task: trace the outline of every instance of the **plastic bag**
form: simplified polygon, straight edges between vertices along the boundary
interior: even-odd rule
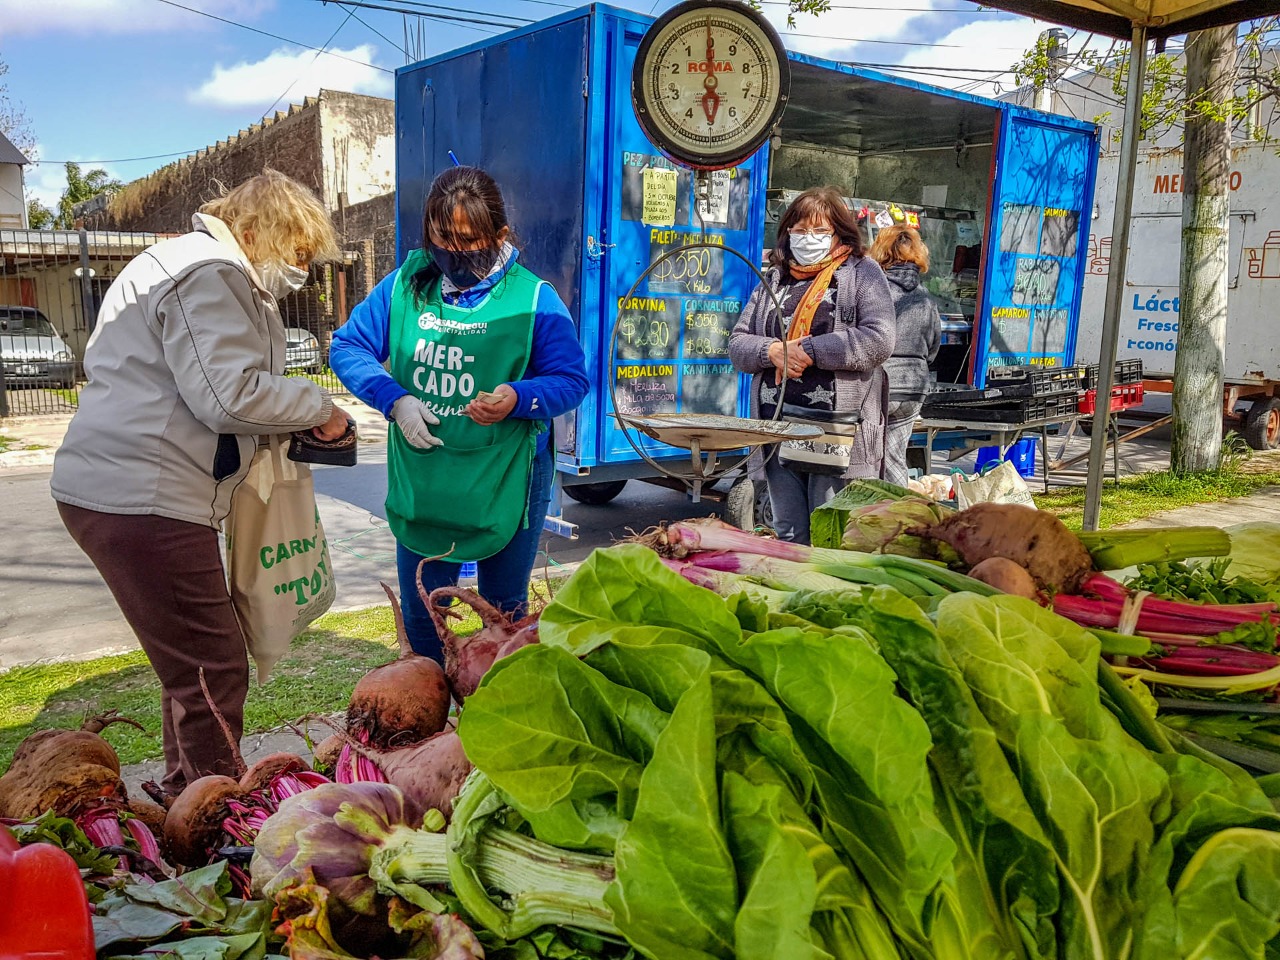
[[[977,503],[986,502],[1022,505],[1037,509],[1026,481],[1017,471],[1013,463],[1003,460],[984,472],[967,479],[959,472],[955,475],[954,487],[958,504],[962,509]]]

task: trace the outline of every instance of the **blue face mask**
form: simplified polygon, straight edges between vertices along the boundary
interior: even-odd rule
[[[496,255],[491,249],[485,249],[470,251],[456,251],[448,250],[430,243],[429,250],[433,260],[443,273],[459,290],[466,290],[478,284],[491,271]]]

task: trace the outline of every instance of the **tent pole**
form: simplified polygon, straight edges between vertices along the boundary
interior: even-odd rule
[[[1099,523],[1110,415],[1109,397],[1113,383],[1119,335],[1119,323],[1127,261],[1138,144],[1141,138],[1141,106],[1146,68],[1147,27],[1135,23],[1133,28],[1112,230],[1111,256],[1108,273],[1097,384],[1097,402],[1092,431],[1083,522],[1084,530],[1097,530]]]

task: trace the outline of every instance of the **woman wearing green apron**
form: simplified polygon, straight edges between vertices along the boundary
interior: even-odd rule
[[[389,419],[387,519],[396,538],[401,600],[407,633],[416,652],[442,660],[440,641],[415,585],[421,559],[449,554],[424,566],[421,579],[426,590],[457,583],[461,562],[477,561],[479,593],[502,610],[516,614],[524,607],[554,475],[548,428],[553,419],[576,408],[588,390],[585,361],[569,312],[553,287],[519,264],[500,190],[489,174],[472,167],[455,167],[438,176],[429,191],[423,222],[428,248],[415,251],[362,302],[334,335],[329,359],[336,374],[355,395]]]

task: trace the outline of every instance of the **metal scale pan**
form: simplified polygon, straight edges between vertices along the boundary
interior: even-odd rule
[[[610,391],[613,414],[629,444],[651,467],[666,476],[684,482],[689,488],[695,503],[699,500],[703,484],[713,482],[743,464],[750,453],[721,463],[717,456],[723,452],[773,445],[766,458],[776,452],[778,442],[789,440],[812,440],[822,435],[822,428],[809,424],[790,423],[781,419],[784,390],[779,390],[772,419],[752,419],[694,412],[632,416],[617,413],[617,349],[620,325],[615,322],[610,344]],[[792,348],[781,332],[782,306],[760,269],[748,257],[731,247],[701,242],[667,252],[652,262],[633,284],[623,301],[628,302],[652,272],[668,259],[687,249],[712,248],[736,256],[751,268],[773,301],[772,319],[777,323],[784,352]],[[657,441],[690,452],[692,473],[677,472],[652,457],[631,435],[631,430],[636,430]],[[700,192],[708,187],[708,183],[701,174],[698,179]]]
[[[706,225],[701,216],[701,202],[710,196],[710,171],[734,167],[755,153],[777,128],[789,98],[790,73],[786,50],[774,27],[762,14],[738,0],[683,0],[660,16],[648,29],[638,45],[631,86],[631,103],[646,136],[671,160],[696,172],[696,208],[704,241],[669,251],[653,261],[635,282],[623,302],[630,301],[649,275],[669,258],[694,248],[724,250],[746,263],[770,293],[784,351],[790,348],[781,329],[781,304],[756,263],[731,247],[706,242]],[[822,428],[782,421],[783,391],[779,391],[772,420],[691,413],[632,416],[617,413],[617,353],[619,326],[616,320],[610,344],[610,392],[614,417],[634,451],[661,474],[686,482],[696,503],[703,483],[715,480],[744,463],[746,455],[717,464],[719,453],[773,445],[766,457],[775,452],[780,441],[812,439],[822,435]],[[633,429],[659,442],[691,452],[692,474],[677,473],[655,460],[632,437]],[[748,78],[740,97],[721,82],[720,73]]]

